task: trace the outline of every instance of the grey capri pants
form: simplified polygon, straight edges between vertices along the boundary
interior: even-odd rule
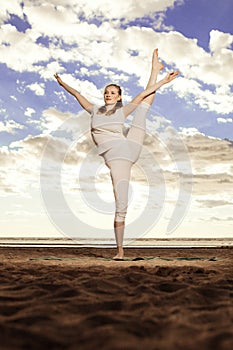
[[[128,192],[132,166],[138,159],[140,155],[146,131],[146,118],[150,105],[146,103],[141,103],[136,110],[130,127],[126,137],[122,140],[117,140],[111,149],[102,154],[106,164],[110,170],[110,173],[112,182],[116,208],[115,213],[115,222],[124,222],[126,216],[128,204]]]

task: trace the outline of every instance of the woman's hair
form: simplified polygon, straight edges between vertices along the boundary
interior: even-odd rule
[[[105,105],[101,107],[98,109],[98,113],[102,114],[111,115],[115,113],[117,109],[121,108],[123,106],[122,99],[119,100],[121,101],[117,101],[117,102],[114,107],[114,108],[108,111],[107,110],[106,106]],[[119,96],[121,97],[122,96],[122,92],[121,87],[115,84],[110,84],[105,87],[105,91],[108,87],[112,86],[116,88],[117,88]]]

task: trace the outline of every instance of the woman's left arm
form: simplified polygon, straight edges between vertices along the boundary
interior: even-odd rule
[[[123,112],[125,116],[126,117],[134,111],[141,102],[148,96],[152,94],[156,91],[162,86],[170,82],[176,78],[179,73],[178,71],[173,71],[175,72],[168,73],[167,76],[158,82],[153,86],[151,86],[147,88],[140,93],[128,104],[123,107]]]

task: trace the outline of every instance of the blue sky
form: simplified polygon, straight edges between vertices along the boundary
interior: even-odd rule
[[[182,6],[178,6],[172,9],[168,9],[166,16],[165,23],[169,25],[171,22],[175,29],[183,34],[189,38],[197,38],[199,45],[208,51],[209,49],[209,34],[212,29],[218,30],[227,33],[232,33],[232,23],[230,14],[232,10],[232,1],[230,0],[218,1],[220,0],[213,0],[210,2],[203,0],[196,1],[186,1]]]
[[[230,100],[232,96],[232,73],[229,68],[232,63],[232,26],[230,13],[232,13],[232,2],[228,0],[220,1],[214,0],[210,2],[200,1],[185,1],[175,2],[173,7],[164,7],[164,11],[153,12],[153,0],[148,3],[148,12],[135,19],[127,18],[125,13],[122,14],[123,18],[114,19],[110,9],[109,17],[104,18],[104,11],[97,16],[87,11],[88,4],[84,7],[84,11],[77,14],[83,23],[95,23],[99,29],[104,22],[111,28],[142,28],[154,29],[155,33],[170,34],[168,41],[167,55],[173,56],[173,50],[177,50],[167,66],[178,67],[187,84],[189,81],[201,84],[198,89],[199,98],[192,96],[191,91],[176,91],[169,89],[163,94],[159,94],[154,108],[159,108],[160,113],[170,119],[175,127],[195,128],[209,136],[232,139],[232,110]],[[57,88],[52,80],[54,71],[50,70],[51,76],[44,79],[37,69],[27,69],[27,64],[19,69],[19,64],[15,63],[8,64],[3,54],[1,68],[1,78],[5,87],[1,101],[2,119],[5,119],[7,111],[12,120],[25,124],[24,112],[28,105],[37,112],[33,117],[38,118],[42,110],[51,105],[51,98],[63,111],[66,107],[62,101],[57,101],[54,93]],[[84,61],[72,59],[67,60],[59,58],[63,70],[68,74],[88,81],[95,84],[98,89],[102,89],[109,80],[109,72],[93,76],[93,71],[101,69],[102,62],[98,64],[93,57],[87,57],[92,60],[91,65],[86,60],[84,55]],[[33,3],[29,1],[23,6],[18,6],[16,13],[10,12],[3,18],[3,22],[12,26],[5,29],[6,37],[12,34],[12,28],[26,35],[27,31],[32,30],[33,26],[30,22],[30,16],[24,9]],[[175,45],[177,40],[176,33],[180,33],[183,37],[179,42],[181,53],[185,57],[185,40],[196,40],[196,54],[203,49],[207,57],[200,56],[200,70],[196,69],[198,58],[193,59],[188,54],[186,65],[190,64],[190,72],[194,65],[197,72],[190,73],[191,77],[184,76],[188,69],[182,70],[182,66],[179,62],[179,52]],[[143,88],[140,80],[145,80],[148,74],[139,68],[135,74],[129,74],[121,68],[120,61],[118,66],[114,63],[112,67],[108,64],[106,68],[124,75],[123,88],[127,89],[127,94],[132,97]],[[37,38],[33,44],[39,47],[47,48],[51,53],[50,45],[68,52],[70,48],[81,46],[77,37],[77,42],[66,42],[66,38],[51,35],[44,30],[36,34]],[[221,52],[223,57],[224,73],[216,85],[213,72],[204,73],[205,64],[221,74]],[[29,63],[38,66],[45,66],[56,61],[51,52],[52,57],[45,58],[41,57],[41,61]],[[28,132],[33,134],[37,132],[31,123],[27,130],[18,128],[18,138]],[[135,38],[132,42],[128,39],[131,52],[135,51],[140,56],[137,47],[138,43]],[[35,83],[41,85],[41,93],[28,89],[27,86]],[[12,141],[12,136],[2,131],[1,143]],[[210,49],[210,32],[214,33],[212,41],[216,52],[216,64],[213,53]],[[82,67],[92,70],[92,74],[83,74],[79,77],[78,70]],[[8,43],[3,34],[2,44],[7,51]],[[218,89],[228,89],[230,90],[218,97]],[[75,105],[70,108],[72,112],[79,110],[79,106]],[[228,81],[224,83],[224,74],[228,74]],[[156,46],[156,36],[151,51]],[[10,56],[17,60],[17,49],[14,56]],[[195,54],[195,45],[192,45],[193,54]],[[216,107],[215,96],[219,98]],[[30,50],[30,42],[25,49]],[[10,96],[14,97],[17,101],[13,102]],[[54,5],[63,3],[54,1]],[[103,55],[107,56],[109,52],[105,51]],[[53,2],[49,2],[49,7],[52,6]],[[166,36],[163,35],[164,39],[166,46]],[[161,57],[163,60],[163,53],[161,49]],[[204,59],[210,61],[205,63]],[[7,5],[2,5],[7,9]],[[106,26],[106,31],[110,29]],[[226,55],[230,56],[226,60]]]
[[[222,226],[211,226],[211,232],[229,232],[232,206],[228,185],[231,184],[233,166],[231,160],[232,142],[225,143],[224,139],[233,140],[232,88],[233,84],[233,30],[232,21],[233,3],[229,0],[143,0],[120,0],[115,3],[104,0],[70,0],[68,6],[65,0],[11,1],[0,4],[0,19],[1,23],[0,42],[1,93],[0,100],[0,164],[3,168],[1,181],[2,195],[8,203],[2,214],[6,232],[14,234],[20,226],[20,232],[29,232],[35,218],[44,217],[44,229],[36,230],[38,235],[45,230],[58,232],[47,223],[39,198],[38,177],[40,170],[39,160],[49,134],[55,137],[53,133],[66,118],[80,115],[81,109],[74,99],[66,94],[56,83],[53,74],[57,71],[65,80],[93,102],[101,105],[104,86],[111,81],[121,85],[123,89],[123,98],[125,103],[143,89],[148,79],[151,57],[154,48],[158,46],[160,58],[165,65],[165,69],[161,76],[171,69],[178,69],[181,75],[170,85],[158,92],[149,117],[148,132],[152,132],[158,124],[167,130],[171,128],[193,152],[189,155],[193,167],[194,183],[198,188],[192,198],[194,203],[189,216],[195,212],[196,226],[203,228],[211,222],[221,222]],[[28,207],[26,203],[36,190],[37,205]],[[203,179],[208,180],[209,194],[202,188]],[[214,192],[218,186],[214,182],[222,181],[225,185],[219,189],[219,195]],[[10,225],[7,219],[8,215],[15,218],[15,226]],[[188,221],[178,233],[184,234],[189,226]],[[24,224],[17,224],[21,213],[25,219]],[[162,169],[172,174],[171,165]],[[74,124],[73,129],[73,138],[77,130]],[[204,155],[207,147],[209,156]],[[224,204],[218,198],[225,198]],[[23,192],[26,198],[20,198]],[[203,215],[206,209],[209,215]],[[215,207],[216,213],[210,212]],[[202,202],[205,209],[199,206]]]

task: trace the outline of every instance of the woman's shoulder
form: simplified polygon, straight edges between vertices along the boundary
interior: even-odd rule
[[[96,115],[98,113],[100,106],[99,106],[95,104],[93,104],[92,112],[91,113],[92,115]]]

